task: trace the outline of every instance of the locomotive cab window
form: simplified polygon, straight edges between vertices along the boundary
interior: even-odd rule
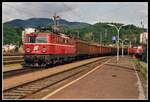
[[[35,41],[36,37],[34,36],[29,36],[28,39],[28,43],[35,43]]]
[[[37,37],[36,39],[36,43],[47,43],[47,37]]]

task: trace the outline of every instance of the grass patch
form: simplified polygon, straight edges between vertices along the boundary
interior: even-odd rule
[[[135,63],[136,70],[140,72],[144,78],[146,81],[147,79],[147,66],[145,66],[139,63],[141,62],[137,59],[133,59],[134,65]]]

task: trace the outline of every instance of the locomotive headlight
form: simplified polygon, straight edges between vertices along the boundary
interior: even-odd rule
[[[40,46],[34,46],[34,49],[32,50],[37,51],[39,47]]]
[[[30,48],[28,48],[27,47],[26,52],[30,52]]]
[[[47,49],[46,48],[42,48],[42,52],[46,52]]]

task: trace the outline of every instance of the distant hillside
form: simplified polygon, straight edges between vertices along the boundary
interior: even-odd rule
[[[82,39],[89,41],[100,42],[101,36],[102,34],[102,42],[105,43],[112,43],[112,36],[117,36],[117,32],[115,28],[107,25],[109,23],[97,23],[93,25],[91,25],[86,23],[80,22],[71,22],[61,19],[60,22],[61,26],[62,24],[63,26],[61,30],[62,31],[66,34],[68,35],[68,34],[76,37],[78,36],[78,32],[79,32],[79,36],[81,40]],[[53,23],[52,19],[42,18],[30,18],[32,19],[24,20],[20,20],[18,19],[4,23],[3,28],[3,42],[4,40],[3,44],[11,44],[9,43],[18,44],[21,40],[21,33],[24,27],[36,27],[41,26],[43,27],[52,25]],[[136,42],[139,43],[139,41],[140,33],[144,31],[142,28],[137,27],[133,25],[127,25],[129,26],[122,27],[122,29],[120,31],[120,38],[122,39],[126,39],[126,38],[132,41],[132,43]],[[114,24],[117,26],[123,25],[119,23],[112,23]]]
[[[52,25],[53,24],[53,20],[48,18],[29,18],[31,19],[23,20],[17,19],[7,22],[4,23],[4,25],[9,25],[15,27],[24,27],[22,28],[29,27],[39,27],[37,26],[45,27],[49,25]],[[69,28],[83,28],[88,26],[91,24],[80,22],[70,22],[63,19],[60,19],[59,21],[60,25],[65,26],[67,26]]]
[[[20,42],[21,38],[21,36],[23,28],[30,27],[31,27],[35,28],[40,26],[41,27],[45,27],[49,26],[53,24],[53,20],[48,18],[32,18],[25,20],[17,19],[7,22],[6,21],[3,25],[3,44],[11,44],[9,43],[18,44]],[[60,19],[59,22],[61,26],[61,31],[62,31],[66,30],[65,31],[69,29],[82,29],[82,28],[90,26],[90,24],[82,22],[70,22],[66,20],[62,19]]]

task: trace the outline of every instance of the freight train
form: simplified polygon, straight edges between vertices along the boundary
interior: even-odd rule
[[[24,66],[37,67],[45,67],[50,66],[55,64],[59,64],[67,62],[71,62],[75,60],[83,59],[92,57],[105,56],[116,55],[117,51],[117,48],[115,47],[105,46],[101,46],[100,44],[88,42],[74,37],[68,36],[62,33],[58,32],[58,28],[56,31],[55,29],[52,31],[51,32],[39,31],[31,29],[29,29],[33,31],[32,32],[28,32],[24,34],[23,35],[23,44],[25,53],[24,58]],[[56,22],[56,17],[58,16],[54,16],[54,24],[53,28],[57,28],[59,26],[55,25],[59,23]],[[127,54],[127,48],[124,48],[124,54]],[[120,54],[121,52],[121,47],[120,49]]]
[[[117,48],[115,47],[106,46],[102,46],[96,43],[92,43],[71,37],[61,33],[57,34],[56,34],[52,32],[46,33],[42,32],[37,34],[36,32],[32,32],[34,33],[26,34],[25,33],[24,42],[24,48],[25,52],[24,59],[24,66],[37,67],[45,67],[49,66],[53,64],[61,63],[74,61],[75,60],[88,58],[92,57],[105,56],[116,55],[117,51]],[[128,49],[124,48],[124,54],[127,54],[127,50]],[[120,54],[121,52],[121,47],[120,49]]]

